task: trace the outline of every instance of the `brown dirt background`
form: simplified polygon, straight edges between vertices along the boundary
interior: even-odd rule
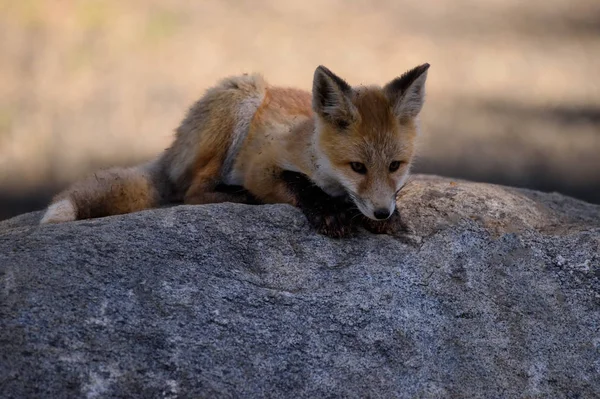
[[[190,104],[220,77],[244,72],[261,71],[271,83],[309,88],[315,66],[324,64],[353,84],[383,84],[415,65],[429,61],[428,98],[422,115],[423,129],[415,171],[559,192],[600,204],[600,2],[596,0],[505,0],[351,1],[331,0],[275,1],[91,0],[0,0],[0,219],[43,207],[52,195],[72,181],[100,167],[131,164],[150,158],[169,145],[174,130]]]

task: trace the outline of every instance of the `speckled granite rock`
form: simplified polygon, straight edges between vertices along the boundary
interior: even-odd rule
[[[0,223],[0,396],[4,398],[49,397],[133,397],[146,398],[203,397],[432,397],[517,397],[588,398],[600,396],[600,207],[558,195],[416,175],[398,202],[409,232],[398,236],[378,236],[363,232],[351,239],[335,240],[313,234],[300,211],[288,206],[254,206],[236,205],[182,206],[62,225],[38,226],[39,213],[28,214]]]

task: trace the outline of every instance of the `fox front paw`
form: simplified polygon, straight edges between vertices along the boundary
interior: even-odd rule
[[[340,238],[350,236],[355,230],[355,225],[353,225],[354,216],[357,216],[346,197],[332,197],[327,194],[305,175],[297,172],[285,171],[282,174],[282,179],[286,182],[290,193],[295,200],[296,204],[303,212],[311,225],[315,228],[318,233],[335,238]]]
[[[407,229],[405,224],[403,223],[399,214],[396,209],[388,219],[381,221],[376,221],[363,216],[363,227],[368,231],[375,234],[379,234],[394,235]]]
[[[306,214],[307,218],[309,222],[315,229],[318,233],[333,238],[343,238],[351,236],[356,230],[351,220],[351,216],[346,213],[343,212],[339,213],[332,213],[328,214],[316,213]]]

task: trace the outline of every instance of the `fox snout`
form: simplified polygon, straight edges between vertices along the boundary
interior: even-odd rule
[[[379,220],[379,221],[387,219],[392,215],[396,207],[395,195],[387,200],[382,199],[372,200],[365,198],[361,198],[351,194],[352,199],[362,214],[368,218],[374,220]]]
[[[372,205],[371,215],[364,215],[370,218],[376,220],[384,220],[389,218],[393,213],[395,209],[396,205],[395,200],[395,196],[388,201],[373,201],[373,207]]]

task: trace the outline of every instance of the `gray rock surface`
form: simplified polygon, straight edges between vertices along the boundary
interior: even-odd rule
[[[61,225],[37,226],[40,213],[28,214],[0,223],[0,398],[122,397],[159,398],[192,397],[255,397],[506,398],[513,397],[592,398],[600,395],[600,207],[558,195],[417,175],[403,192],[398,204],[410,232],[397,236],[378,236],[363,232],[351,239],[333,240],[313,233],[299,210],[288,206],[253,206],[237,205],[181,206]]]

